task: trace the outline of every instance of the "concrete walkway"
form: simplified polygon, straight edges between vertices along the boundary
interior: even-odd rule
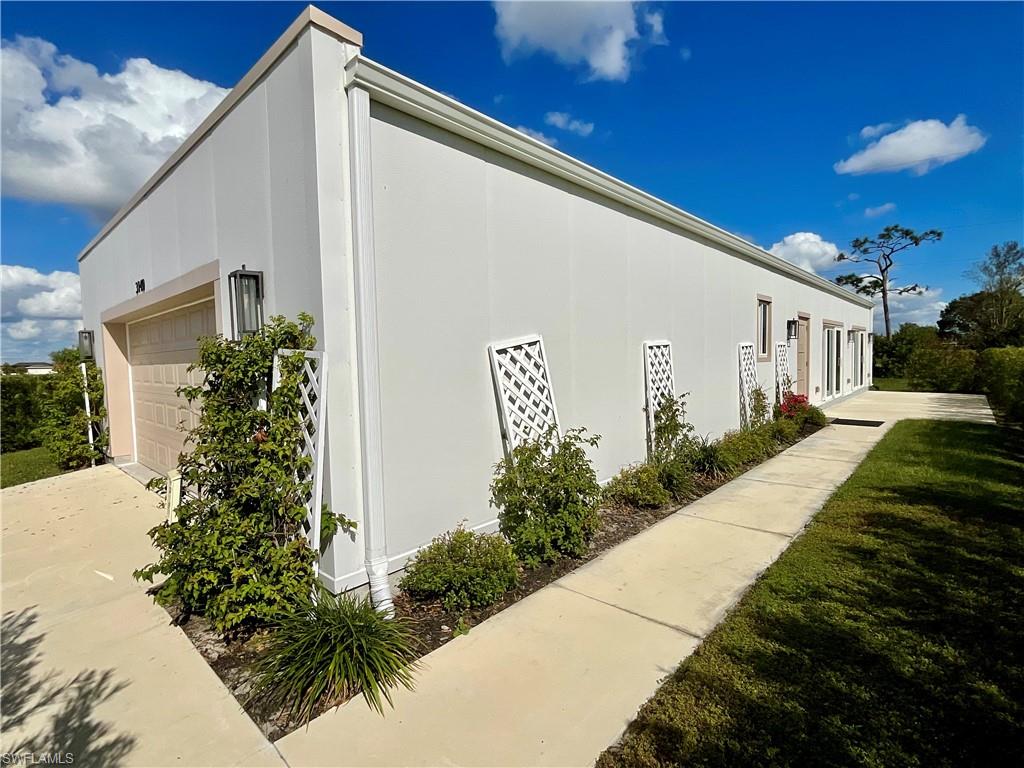
[[[133,570],[155,559],[146,531],[163,518],[160,500],[118,469],[106,465],[2,490],[2,662],[3,702],[1,752],[23,747],[51,753],[73,753],[74,766],[283,766],[280,756],[240,707],[189,641],[131,575]]]
[[[979,421],[993,420],[983,397],[871,392],[840,403],[829,411],[831,416],[885,420],[883,427],[830,426],[536,593],[426,656],[414,692],[397,691],[394,710],[381,718],[357,698],[276,742],[290,766],[387,766],[412,765],[533,766],[588,766],[615,740],[665,676],[689,655],[763,570],[775,560],[833,491],[846,479],[894,421],[903,418],[950,418]]]

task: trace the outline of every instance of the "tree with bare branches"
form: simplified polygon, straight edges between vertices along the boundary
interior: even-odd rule
[[[890,284],[890,274],[894,266],[896,254],[926,242],[942,240],[942,231],[934,229],[919,234],[912,230],[898,225],[890,225],[875,237],[862,237],[851,241],[850,253],[842,252],[836,256],[836,262],[866,263],[873,264],[878,274],[845,274],[835,278],[836,283],[854,289],[857,293],[871,297],[881,296],[882,300],[886,339],[892,336],[889,304],[889,295],[921,295],[925,289],[917,283],[895,286]]]

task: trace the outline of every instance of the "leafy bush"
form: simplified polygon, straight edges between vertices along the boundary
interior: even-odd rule
[[[719,480],[732,474],[738,467],[722,449],[720,442],[710,440],[706,435],[693,440],[689,456],[689,463],[693,471],[712,480]]]
[[[497,465],[491,488],[491,504],[499,508],[500,527],[520,559],[529,566],[552,561],[561,555],[579,556],[585,553],[589,542],[599,523],[597,509],[602,491],[584,446],[596,447],[600,438],[595,435],[587,436],[584,429],[568,430],[560,439],[553,426],[537,439],[519,445]]]
[[[988,348],[979,354],[978,382],[981,390],[987,394],[992,405],[1006,412],[1009,417],[1017,421],[1024,421],[1024,347]]]
[[[360,692],[369,706],[382,713],[384,700],[391,705],[391,689],[400,685],[412,690],[418,647],[414,635],[404,620],[388,618],[374,609],[367,596],[359,599],[346,595],[332,595],[319,585],[314,599],[306,595],[274,618],[265,653],[257,662],[253,698],[263,699],[276,706],[287,705],[291,714],[305,723],[311,719],[319,705],[336,704]]]
[[[508,542],[500,535],[475,533],[461,527],[443,534],[421,551],[409,565],[400,587],[417,599],[439,598],[448,611],[491,605],[518,582],[518,570],[515,554]]]
[[[102,425],[105,415],[102,378],[99,370],[92,361],[86,364],[91,416],[86,416],[83,392],[84,385],[77,348],[68,348],[51,354],[55,367],[51,374],[41,378],[39,425],[36,434],[58,465],[64,469],[77,469],[88,465],[93,461],[103,461],[107,437]],[[91,426],[94,445],[89,444],[89,430]]]
[[[41,380],[45,377],[11,372],[0,377],[0,422],[2,422],[2,452],[17,451],[40,446],[39,437],[36,433],[41,414]]]
[[[822,410],[815,406],[810,406],[804,418],[804,424],[809,424],[818,427],[822,427],[828,424],[828,418]]]
[[[259,332],[236,342],[219,337],[201,339],[197,368],[205,371],[205,383],[178,389],[190,401],[202,402],[200,424],[188,434],[194,450],[178,459],[184,487],[196,490],[177,507],[177,521],[156,526],[148,533],[161,554],[159,561],[136,571],[136,578],[152,581],[158,573],[167,577],[157,590],[158,600],[179,599],[185,611],[202,613],[222,632],[247,623],[266,621],[309,595],[314,583],[313,565],[319,554],[309,547],[302,527],[307,514],[304,503],[311,489],[310,460],[300,455],[302,407],[298,384],[302,374],[303,356],[295,355],[280,359],[280,385],[269,393],[274,353],[279,348],[310,350],[316,341],[309,333],[312,317],[300,313],[298,325],[277,315]],[[321,534],[324,545],[337,529],[338,519],[325,508]],[[266,409],[260,407],[260,398],[266,398]]]
[[[655,464],[640,464],[624,468],[606,485],[603,492],[604,499],[614,504],[642,508],[657,508],[670,502],[672,497],[660,482],[659,469]]]
[[[780,408],[780,416],[788,418],[797,418],[804,417],[809,411],[811,407],[807,396],[788,392],[784,396]]]
[[[907,376],[907,367],[913,353],[920,347],[933,345],[939,342],[938,331],[934,326],[921,326],[911,323],[903,323],[897,331],[889,338],[876,334],[873,341],[873,377],[878,378],[901,378]]]
[[[776,420],[772,424],[775,438],[781,443],[788,444],[793,443],[797,438],[801,429],[801,423],[795,419],[786,417]]]
[[[766,393],[763,387],[758,384],[753,389],[751,393],[751,410],[749,428],[757,428],[763,426],[770,421],[770,414],[769,401]]]
[[[727,432],[719,442],[719,451],[725,463],[736,470],[746,465],[760,461],[774,454],[778,448],[774,436],[773,426],[769,424],[758,428]]]
[[[695,494],[695,485],[691,463],[691,455],[695,440],[693,427],[686,419],[685,399],[689,393],[685,393],[676,397],[664,400],[655,414],[651,462],[657,469],[658,481],[664,490],[676,501],[681,501]]]
[[[946,343],[937,343],[917,347],[911,356],[906,369],[912,388],[945,392],[968,392],[974,390],[977,364],[977,353],[973,350],[959,347]]]

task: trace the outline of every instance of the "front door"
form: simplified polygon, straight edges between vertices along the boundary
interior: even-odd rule
[[[797,369],[797,394],[809,396],[810,337],[810,319],[801,316],[798,320]]]

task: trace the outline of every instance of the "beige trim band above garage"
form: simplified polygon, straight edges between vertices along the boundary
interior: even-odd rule
[[[198,267],[182,275],[110,308],[101,313],[101,322],[105,324],[113,322],[128,323],[194,301],[212,298],[214,293],[212,284],[220,278],[220,269],[219,260],[214,260]]]
[[[113,229],[129,213],[150,194],[167,175],[201,142],[261,79],[283,55],[307,27],[314,26],[344,42],[361,47],[363,39],[361,33],[310,4],[305,8],[294,21],[196,129],[106,224],[78,255],[78,261],[82,261]]]

